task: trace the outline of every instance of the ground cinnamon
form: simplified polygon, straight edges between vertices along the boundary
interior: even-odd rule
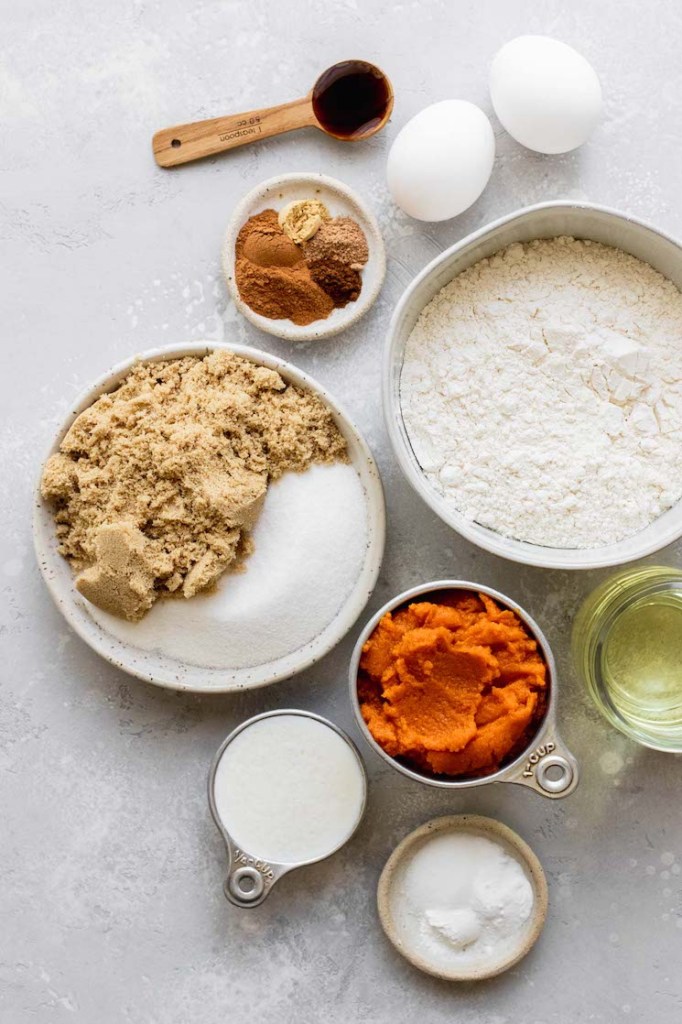
[[[284,233],[279,225],[277,211],[268,209],[248,219],[237,236],[235,273],[237,286],[242,300],[255,312],[270,319],[286,319],[302,326],[327,317],[334,307],[334,301],[314,281],[298,247]]]

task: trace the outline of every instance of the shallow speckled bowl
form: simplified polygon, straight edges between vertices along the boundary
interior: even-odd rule
[[[394,946],[410,963],[427,973],[445,980],[458,981],[482,980],[502,973],[518,963],[531,949],[541,933],[546,917],[548,902],[548,887],[543,869],[537,857],[525,841],[509,827],[494,819],[476,815],[463,814],[433,819],[418,828],[401,841],[388,860],[379,879],[377,897],[379,916],[385,933]],[[401,868],[423,843],[437,833],[463,831],[488,838],[499,843],[521,864],[533,888],[534,900],[530,917],[519,936],[518,943],[514,949],[498,960],[465,965],[457,970],[447,971],[429,962],[407,944],[395,921],[393,907],[397,897]]]
[[[467,539],[494,554],[522,563],[548,568],[587,569],[626,563],[642,558],[677,540],[682,534],[682,500],[634,535],[605,546],[584,549],[543,546],[511,538],[467,518],[453,507],[427,478],[412,447],[403,418],[400,399],[400,380],[406,343],[423,309],[445,285],[473,264],[514,243],[566,235],[591,240],[619,248],[652,266],[682,289],[682,244],[662,231],[633,217],[608,208],[586,203],[557,201],[530,206],[503,217],[459,241],[427,265],[414,279],[405,291],[393,314],[384,351],[383,400],[387,428],[395,454],[406,478],[421,497],[442,520]]]
[[[340,181],[319,173],[292,173],[273,178],[263,182],[246,195],[234,209],[227,229],[222,252],[222,265],[228,289],[236,306],[247,319],[261,330],[292,342],[318,340],[337,334],[358,322],[371,307],[379,294],[385,275],[386,265],[384,244],[377,221],[369,209],[354,191]],[[365,233],[369,249],[369,259],[362,271],[362,289],[357,300],[332,311],[328,318],[301,327],[288,320],[273,320],[254,312],[241,298],[235,280],[235,242],[240,229],[250,217],[270,207],[278,211],[289,202],[306,198],[315,198],[324,202],[332,216],[347,216],[355,219]]]
[[[114,390],[136,362],[179,358],[188,355],[204,355],[216,349],[228,350],[279,372],[283,378],[317,394],[329,406],[337,425],[346,440],[351,463],[358,473],[366,497],[368,532],[365,560],[353,590],[337,615],[317,637],[304,647],[276,661],[241,669],[206,668],[185,663],[158,652],[150,652],[120,641],[99,625],[88,611],[88,603],[75,589],[70,565],[58,552],[52,513],[41,497],[39,480],[36,488],[33,529],[35,549],[44,580],[60,611],[80,637],[108,661],[143,680],[166,688],[204,693],[228,692],[261,687],[291,676],[315,663],[338,643],[357,619],[374,588],[383,556],[385,528],[385,508],[380,476],[370,449],[346,412],[320,384],[291,364],[262,351],[244,346],[202,342],[195,342],[182,346],[173,346],[144,352],[116,366],[100,378],[79,397],[60,429],[46,457],[55,452],[74,419],[101,395]]]

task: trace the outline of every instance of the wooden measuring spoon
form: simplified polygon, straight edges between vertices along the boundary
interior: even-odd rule
[[[380,69],[368,62],[353,60],[335,64],[320,75],[310,93],[301,99],[274,107],[162,129],[153,136],[152,145],[156,162],[163,167],[173,167],[302,127],[316,127],[334,138],[346,141],[356,141],[367,138],[382,129],[389,119],[393,106],[393,91],[390,81]]]

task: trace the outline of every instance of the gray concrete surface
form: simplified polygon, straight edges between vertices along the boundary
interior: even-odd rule
[[[0,250],[2,254],[1,642],[0,1019],[8,1024],[223,1024],[462,1022],[466,1024],[564,1024],[678,1021],[682,1012],[681,759],[639,749],[608,728],[585,700],[566,655],[571,621],[580,600],[606,573],[562,573],[522,568],[486,555],[451,533],[411,492],[392,459],[379,409],[380,352],[389,313],[404,283],[433,255],[472,229],[529,202],[562,197],[586,198],[629,210],[682,236],[681,8],[677,0],[637,3],[620,0],[468,0],[387,4],[374,0],[202,3],[198,0],[105,0],[19,3],[1,0]],[[224,850],[207,812],[204,788],[209,759],[228,730],[250,714],[287,704],[321,711],[356,735],[346,693],[345,666],[360,625],[317,668],[272,689],[233,698],[191,697],[155,690],[111,668],[73,636],[51,603],[34,563],[30,527],[31,491],[42,453],[74,393],[113,362],[143,348],[195,338],[244,341],[288,357],[323,381],[351,409],[379,459],[388,498],[389,536],[383,573],[368,612],[401,588],[447,573],[485,582],[514,595],[541,622],[555,648],[562,674],[561,727],[582,765],[584,781],[574,797],[554,803],[513,787],[492,787],[455,797],[420,787],[390,770],[363,746],[372,781],[368,814],[353,842],[332,860],[290,876],[256,913],[237,912],[223,899]],[[383,863],[401,836],[433,815],[465,810],[495,815],[529,839],[550,876],[551,908],[545,932],[532,954],[508,975],[477,986],[455,987],[420,975],[385,942],[375,911],[375,884]],[[279,172],[322,169],[358,188],[379,215],[391,262],[386,286],[372,314],[348,335],[294,349],[247,326],[228,301],[218,265],[222,232],[232,205],[254,183]],[[425,104],[447,97],[466,97],[489,109],[485,67],[501,42],[526,31],[553,34],[577,46],[597,67],[606,92],[606,115],[588,146],[573,155],[548,159],[525,152],[496,126],[498,157],[488,190],[472,210],[450,223],[424,227],[402,216],[387,199],[384,181],[386,150],[401,125]],[[343,147],[311,132],[275,140],[175,172],[163,172],[151,161],[150,136],[159,126],[296,97],[329,62],[352,55],[375,59],[392,75],[398,100],[386,133],[364,145]],[[680,546],[651,560],[680,565]]]

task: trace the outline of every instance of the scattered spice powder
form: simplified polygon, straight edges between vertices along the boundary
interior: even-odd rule
[[[189,598],[213,585],[226,569],[236,567],[250,551],[249,534],[261,510],[269,482],[287,471],[302,471],[312,464],[347,460],[346,446],[329,409],[315,394],[286,383],[276,371],[220,349],[207,356],[137,364],[112,393],[105,394],[77,417],[54,455],[47,461],[41,483],[42,496],[53,506],[60,549],[76,573],[76,587],[85,598],[104,610],[132,621],[139,620],[159,597],[178,596]]]
[[[362,715],[373,737],[389,755],[401,758],[423,770],[453,776],[490,774],[525,748],[546,710],[546,666],[537,649],[537,644],[517,615],[509,609],[501,609],[488,595],[455,590],[440,603],[419,602],[384,616],[362,649],[358,687]]]
[[[278,213],[273,209],[267,209],[248,219],[238,234],[235,251],[235,279],[242,300],[255,312],[270,319],[287,319],[300,326],[327,318],[334,308],[342,308],[359,297],[362,286],[361,270],[370,256],[364,231],[351,217],[341,217],[325,220],[317,207],[327,210],[316,199],[292,204]],[[317,226],[314,235],[308,236],[313,220]]]

